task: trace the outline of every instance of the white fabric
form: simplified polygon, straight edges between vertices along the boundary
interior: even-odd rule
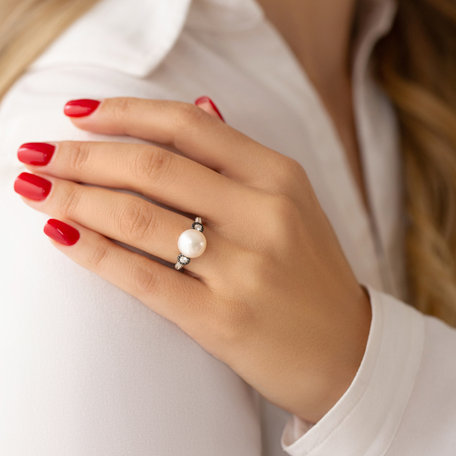
[[[354,72],[354,107],[373,219],[365,211],[337,133],[315,89],[277,30],[267,21],[260,6],[252,0],[130,0],[104,0],[61,35],[9,92],[0,105],[0,202],[4,215],[0,230],[1,255],[0,368],[0,454],[11,456],[179,455],[194,456],[306,456],[403,456],[454,455],[456,451],[456,331],[433,317],[425,316],[407,304],[403,256],[403,216],[397,122],[389,100],[369,75],[372,46],[390,28],[395,12],[394,0],[362,0],[362,25],[356,45]],[[202,94],[211,95],[229,124],[272,148],[298,160],[305,168],[358,279],[370,292],[373,317],[364,358],[350,387],[318,424],[307,423],[269,403],[225,365],[208,354],[178,328],[108,282],[81,267],[55,249],[41,231],[47,216],[26,206],[13,190],[14,178],[26,169],[16,158],[17,147],[24,141],[111,139],[77,130],[61,113],[67,99],[124,96],[177,99],[190,102]]]

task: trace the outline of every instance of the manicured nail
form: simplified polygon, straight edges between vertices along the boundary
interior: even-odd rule
[[[18,175],[14,183],[14,190],[19,194],[27,198],[34,200],[44,200],[48,195],[52,187],[52,183],[48,180],[34,174],[24,172]]]
[[[27,164],[38,166],[43,166],[48,164],[53,155],[56,146],[46,143],[38,143],[25,143],[20,146],[17,153],[17,156],[20,161]]]
[[[82,117],[90,115],[99,105],[101,101],[90,99],[79,99],[77,100],[72,100],[66,103],[64,107],[64,114],[70,117]]]
[[[55,219],[49,219],[43,229],[44,233],[51,238],[56,241],[62,244],[69,246],[74,244],[80,239],[80,234],[78,230],[71,226],[59,220]]]
[[[206,96],[202,96],[195,100],[195,103],[197,106],[204,103],[209,103],[215,111],[222,121],[226,122],[225,121],[222,115],[217,107],[214,103],[210,98]]]

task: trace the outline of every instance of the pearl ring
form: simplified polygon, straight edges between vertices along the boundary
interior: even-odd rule
[[[191,258],[197,258],[203,254],[207,246],[206,238],[203,233],[204,229],[201,217],[196,217],[195,220],[192,224],[192,228],[184,231],[180,235],[177,242],[178,249],[180,253],[177,257],[177,261],[174,267],[179,270],[190,263]]]

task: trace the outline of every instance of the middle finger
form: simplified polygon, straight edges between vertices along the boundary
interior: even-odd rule
[[[246,195],[251,189],[203,165],[181,155],[153,145],[133,144],[114,142],[94,142],[62,141],[53,143],[25,143],[18,149],[18,157],[30,170],[74,181],[130,190],[186,213],[199,215],[204,219],[210,219],[218,225],[239,217],[239,206],[236,202],[246,201]],[[43,165],[37,166],[37,161],[30,158],[43,156],[40,150],[48,152]],[[224,200],[230,204],[223,204]]]

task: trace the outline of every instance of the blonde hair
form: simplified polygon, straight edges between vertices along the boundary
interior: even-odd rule
[[[73,22],[95,4],[99,0],[0,0],[0,100],[11,86],[27,68],[46,48],[49,44]]]
[[[452,0],[397,0],[398,6],[397,16],[390,33],[378,42],[374,50],[376,67],[376,78],[394,104],[400,125],[406,205],[407,227],[406,241],[407,281],[409,285],[409,302],[424,313],[435,316],[456,327],[456,38],[456,2]]]
[[[374,50],[375,76],[390,98],[398,116],[401,134],[401,152],[403,157],[407,231],[406,244],[407,279],[409,287],[409,303],[424,313],[437,317],[456,327],[456,39],[456,6],[454,0],[397,0],[398,10],[391,31],[377,43]],[[34,59],[69,25],[99,0],[0,0],[0,99]]]

